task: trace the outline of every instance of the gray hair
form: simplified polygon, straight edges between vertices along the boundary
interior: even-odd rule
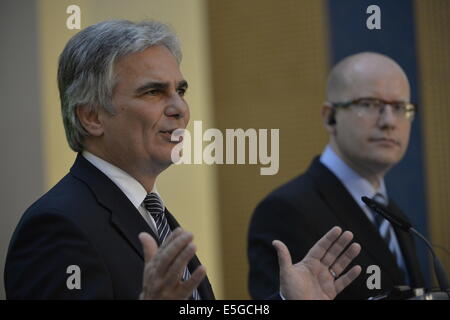
[[[71,38],[65,47],[59,58],[58,81],[63,121],[67,140],[72,150],[79,152],[83,150],[84,138],[89,134],[84,128],[76,115],[76,107],[82,105],[96,111],[100,106],[111,114],[114,114],[114,108],[112,104],[112,96],[114,88],[118,81],[114,68],[118,59],[126,55],[145,50],[150,46],[163,45],[173,54],[179,65],[182,56],[178,38],[166,24],[154,21],[145,21],[137,23],[125,20],[111,20],[95,24],[84,29]]]

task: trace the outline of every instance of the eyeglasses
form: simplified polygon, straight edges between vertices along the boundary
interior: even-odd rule
[[[378,117],[385,109],[387,105],[391,106],[391,109],[394,115],[399,119],[406,119],[410,121],[413,121],[415,114],[417,109],[415,105],[409,102],[399,101],[390,101],[390,102],[375,98],[360,98],[348,102],[338,103],[332,103],[332,106],[336,108],[346,108],[352,106],[363,116],[367,117],[374,118]]]

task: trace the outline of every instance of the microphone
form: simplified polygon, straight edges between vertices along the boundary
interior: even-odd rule
[[[443,291],[449,291],[450,289],[445,271],[431,244],[427,240],[423,235],[414,228],[412,226],[408,221],[388,211],[386,207],[374,200],[365,196],[364,195],[361,199],[368,207],[382,216],[391,223],[407,233],[413,233],[425,242],[431,253],[433,258],[434,271],[439,284],[440,289]]]
[[[364,195],[361,199],[368,207],[382,216],[387,220],[396,226],[407,232],[409,232],[412,227],[412,225],[406,220],[401,217],[400,217],[389,212],[387,210],[383,205],[372,199],[365,196]]]

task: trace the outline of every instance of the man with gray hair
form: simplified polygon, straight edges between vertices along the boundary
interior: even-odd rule
[[[172,132],[186,128],[189,118],[189,108],[184,98],[188,85],[180,71],[181,52],[177,39],[166,25],[156,22],[133,22],[118,20],[99,23],[82,30],[68,42],[60,57],[58,79],[64,125],[69,145],[78,155],[69,173],[24,213],[13,235],[8,252],[5,270],[5,286],[8,299],[138,299],[215,299],[205,269],[198,260],[192,234],[182,229],[166,207],[155,186],[157,176],[172,163],[171,154],[178,141],[173,141]],[[281,294],[288,299],[331,299],[357,277],[361,270],[357,265],[336,282],[328,273],[328,266],[332,264],[345,268],[360,251],[359,244],[350,244],[353,234],[334,227],[314,246],[302,262],[292,265],[288,249],[279,241],[274,241],[274,245],[279,254],[281,286],[269,294],[276,298]]]
[[[291,250],[294,261],[301,259],[323,231],[335,225],[352,230],[356,239],[364,249],[354,262],[370,272],[366,277],[361,276],[339,295],[338,299],[364,299],[389,292],[394,286],[409,285],[413,287],[423,287],[423,281],[412,237],[394,228],[389,222],[370,210],[361,199],[362,195],[369,197],[388,206],[390,211],[406,218],[392,200],[388,198],[384,177],[388,170],[401,160],[407,148],[411,126],[416,109],[410,101],[410,86],[406,75],[400,66],[387,56],[376,53],[364,52],[347,57],[337,64],[330,72],[327,89],[327,99],[322,108],[323,124],[329,135],[329,142],[321,156],[315,159],[305,173],[285,184],[266,197],[257,207],[251,221],[248,242],[248,253],[250,264],[249,286],[252,297],[261,298],[279,286],[279,279],[273,275],[278,272],[277,258],[270,247],[272,239],[282,239]],[[328,271],[335,277],[339,277],[343,270],[333,265]],[[379,267],[378,277],[374,280],[368,279],[373,273],[369,267]]]

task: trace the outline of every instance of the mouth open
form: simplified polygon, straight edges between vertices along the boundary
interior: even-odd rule
[[[165,130],[161,130],[160,132],[169,142],[174,143],[176,144],[181,142],[183,140],[183,136],[182,133],[178,133],[172,134],[179,128],[173,128],[175,129]]]

